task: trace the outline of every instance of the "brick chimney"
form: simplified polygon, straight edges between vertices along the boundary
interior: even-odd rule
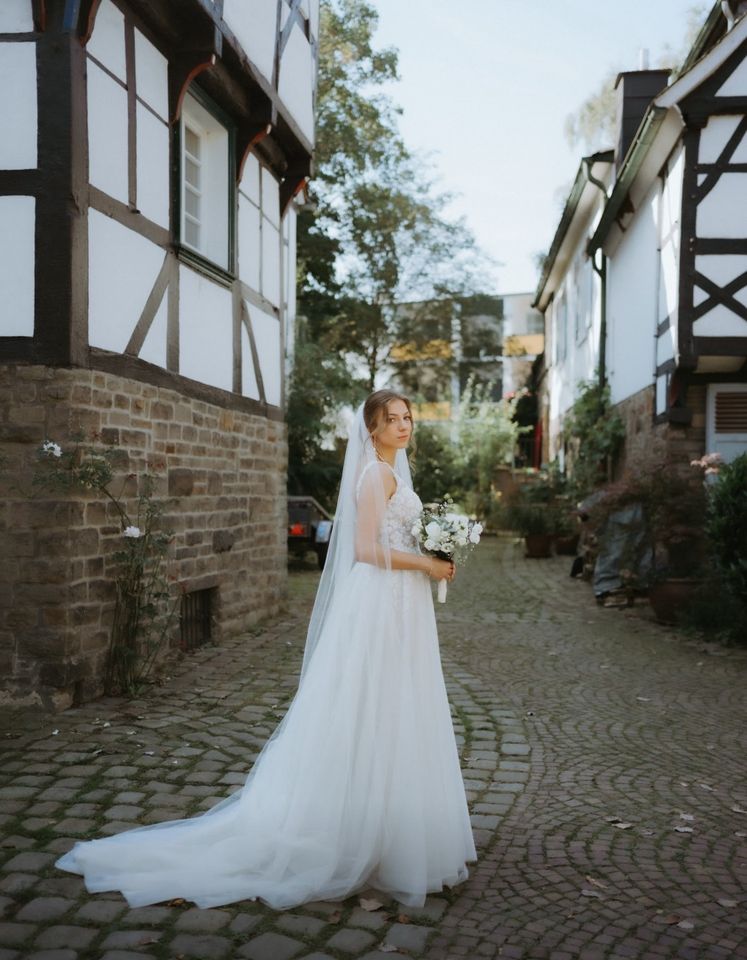
[[[615,165],[619,169],[644,115],[652,100],[666,87],[670,71],[666,69],[651,70],[643,69],[636,71],[623,72],[618,75],[615,86],[617,93],[617,104],[616,119],[617,139],[615,153]]]

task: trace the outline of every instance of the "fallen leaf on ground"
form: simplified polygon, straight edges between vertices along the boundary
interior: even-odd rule
[[[721,906],[730,908],[738,906],[738,901],[730,899],[719,898],[717,901]]]
[[[695,820],[695,816],[691,814],[679,812],[681,813],[679,814],[680,818],[686,821],[693,821]]]
[[[622,829],[627,829],[633,826],[633,823],[627,822],[619,821],[612,824],[615,827]]]
[[[693,828],[691,827],[678,825],[674,827],[674,831],[685,833],[693,833]]]
[[[598,879],[587,874],[585,878],[590,884],[602,887],[606,886],[605,882]]]
[[[747,809],[745,809],[736,804],[731,807],[732,811],[743,814],[747,814]]]
[[[387,953],[395,953],[399,952],[398,948],[394,945],[386,943],[382,943],[378,948],[380,952]]]
[[[674,914],[668,914],[670,915],[656,917],[656,922],[672,925],[679,923],[681,919],[680,915]]]
[[[581,896],[596,898],[603,898],[603,894],[599,891],[586,888],[581,890]]]
[[[694,929],[694,922],[687,920],[682,920],[676,924],[680,929],[686,930],[690,930]]]
[[[383,907],[383,903],[375,899],[360,898],[359,903],[362,909],[371,912],[381,909]]]
[[[742,838],[747,837],[747,833],[746,833],[742,831],[735,831],[734,834],[737,837]]]
[[[405,914],[399,914],[397,917],[397,922],[404,924],[408,924],[412,922],[410,917]]]
[[[639,696],[638,697],[637,695],[636,700],[643,702],[650,702],[651,698]]]
[[[340,911],[335,911],[334,913],[330,914],[328,918],[328,922],[334,924],[339,923],[341,919],[341,915],[342,915]]]
[[[714,788],[707,784],[703,783],[698,783],[701,788],[711,792],[715,791],[714,790]]]

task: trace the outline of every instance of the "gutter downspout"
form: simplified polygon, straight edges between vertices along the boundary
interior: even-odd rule
[[[592,268],[600,278],[601,291],[600,318],[600,336],[598,374],[600,388],[606,385],[606,369],[607,303],[607,258],[600,246],[601,260],[601,265],[597,267],[596,258],[596,250],[592,255]],[[593,156],[583,158],[587,179],[602,192],[605,202],[608,197],[606,188],[602,181],[594,177],[592,170],[594,160]]]

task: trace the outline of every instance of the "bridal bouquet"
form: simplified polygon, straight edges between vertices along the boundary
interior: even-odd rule
[[[454,504],[448,497],[440,503],[426,506],[421,515],[412,528],[412,534],[423,548],[441,559],[450,560],[457,556],[463,557],[479,543],[483,528],[481,524],[453,511]],[[447,580],[441,579],[438,585],[438,601],[444,604],[447,594]]]

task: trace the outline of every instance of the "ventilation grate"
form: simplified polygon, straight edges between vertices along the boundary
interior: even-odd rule
[[[183,650],[188,651],[193,650],[211,641],[212,635],[213,611],[213,601],[214,589],[206,589],[191,592],[183,595],[181,604],[180,619],[180,645]]]
[[[725,392],[717,392],[715,399],[715,432],[723,434],[747,433],[747,390],[743,391]]]

